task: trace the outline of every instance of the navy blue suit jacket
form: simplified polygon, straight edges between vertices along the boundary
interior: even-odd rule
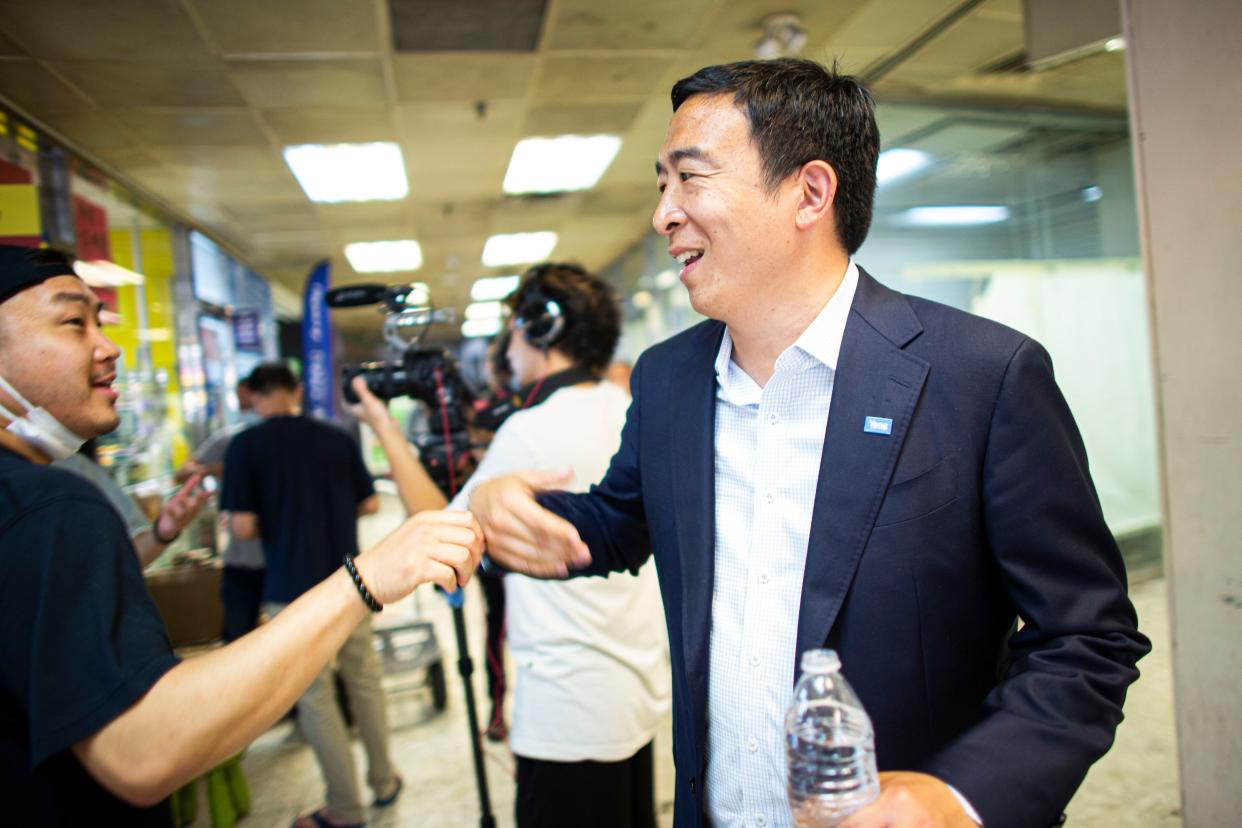
[[[1056,819],[1090,766],[1112,743],[1126,688],[1139,674],[1133,665],[1150,647],[1138,631],[1119,551],[1101,513],[1080,437],[1041,345],[1011,329],[939,304],[893,292],[862,272],[841,347],[816,495],[794,648],[835,647],[875,726],[879,767],[929,772],[957,788],[978,810],[988,828],[1049,825]],[[674,749],[678,780],[675,823],[681,828],[708,825],[703,805],[709,630],[713,589],[715,360],[724,325],[710,320],[647,350],[634,369],[631,404],[619,449],[603,481],[586,494],[544,493],[541,503],[575,523],[594,558],[587,574],[634,568],[654,553],[667,616],[674,682]],[[892,419],[891,436],[864,432],[869,415]]]

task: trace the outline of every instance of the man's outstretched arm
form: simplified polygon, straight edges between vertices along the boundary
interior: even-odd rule
[[[136,805],[151,805],[242,749],[289,709],[319,671],[328,663],[368,611],[350,577],[341,569],[298,599],[266,625],[223,648],[179,664],[160,678],[140,700],[96,733],[74,745],[74,753],[95,780],[121,798]],[[469,513],[428,512],[413,517],[356,560],[356,568],[371,594],[382,604],[398,600],[422,583],[433,582],[452,592],[469,581],[482,552],[482,535]]]

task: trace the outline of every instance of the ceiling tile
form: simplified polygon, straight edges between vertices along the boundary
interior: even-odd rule
[[[176,144],[160,146],[148,146],[149,152],[163,163],[187,167],[212,168],[246,174],[259,171],[268,172],[278,169],[287,173],[287,168],[277,151],[265,145],[243,146],[198,146]]]
[[[77,0],[40,0],[26,3],[4,3],[4,33],[25,48],[32,57],[65,60],[113,59],[122,56],[130,60],[206,59],[208,53],[190,19],[177,3],[164,0],[111,0],[107,2],[81,2]]]
[[[91,152],[95,159],[116,169],[126,175],[131,175],[138,171],[163,170],[161,162],[144,149],[136,147],[126,147],[122,148],[101,148]]]
[[[467,54],[395,55],[392,60],[397,86],[398,100],[402,102],[450,100],[476,101],[497,98],[525,98],[535,70],[536,59],[530,55],[506,53],[472,53]]]
[[[895,81],[903,80],[925,85],[938,79],[951,79],[971,73],[985,66],[1022,50],[1025,46],[1022,28],[994,18],[972,15],[953,26],[894,70],[891,77]]]
[[[412,224],[410,208],[406,202],[372,202],[329,204],[314,204],[314,210],[325,225],[339,229],[364,228],[376,225],[399,225],[408,227]]]
[[[519,136],[525,114],[525,101],[509,99],[487,99],[481,113],[475,102],[470,100],[406,103],[397,105],[397,115],[404,139],[415,142],[424,138],[438,139],[443,136],[458,136],[463,137],[508,134],[515,138]]]
[[[33,60],[0,60],[0,93],[37,117],[53,113],[82,112],[97,109],[92,103],[55,75]]]
[[[439,204],[426,204],[416,210],[418,234],[419,240],[441,239],[466,235],[481,238],[486,235],[493,204],[492,200],[481,200],[473,201],[464,200],[447,205]]]
[[[515,141],[506,135],[457,137],[447,133],[434,137],[428,137],[406,144],[403,148],[407,167],[412,179],[412,187],[422,175],[460,174],[467,176],[482,175],[503,177]],[[501,193],[497,187],[496,196]]]
[[[524,136],[534,136],[568,134],[599,133],[622,134],[629,128],[646,99],[639,98],[631,102],[621,102],[601,104],[546,103],[532,106],[528,114],[522,131]]]
[[[286,53],[315,54],[379,52],[385,47],[380,43],[374,0],[200,0],[199,0],[188,0],[208,30],[211,38],[224,54],[273,54]]]
[[[209,60],[145,61],[118,60],[56,61],[51,66],[84,91],[100,106],[120,108],[167,107],[223,107],[238,106],[244,103],[224,70],[217,62]]]
[[[533,93],[537,101],[583,102],[593,100],[609,100],[647,97],[655,92],[672,60],[656,52],[652,56],[562,55],[551,55],[541,58]]]
[[[188,109],[134,110],[115,110],[116,118],[144,143],[152,145],[211,145],[266,144],[266,137],[256,124],[254,116],[245,108],[225,109],[192,108]]]
[[[102,151],[112,151],[136,148],[137,143],[111,115],[101,112],[84,112],[80,113],[53,114],[46,117],[46,124],[70,143],[87,154],[94,155]]]
[[[0,56],[6,57],[15,56],[26,56],[27,54],[24,50],[8,37],[4,33],[0,33]]]
[[[396,141],[398,136],[390,109],[382,106],[363,107],[296,107],[262,110],[261,116],[283,145],[314,143],[318,144],[387,141]]]
[[[386,94],[379,60],[291,60],[269,61],[227,61],[228,71],[251,106],[263,109],[290,107],[355,106],[382,105],[386,103]]]
[[[457,0],[389,0],[389,9],[394,48],[399,52],[496,51],[533,51],[537,47],[547,0],[472,0],[468,3]]]
[[[498,202],[492,213],[489,230],[493,233],[525,232],[531,230],[556,230],[579,211],[583,198],[581,193],[552,196],[509,196]]]
[[[718,5],[717,0],[682,0],[674,5],[662,0],[630,0],[625,3],[603,3],[598,0],[559,0],[554,5],[555,15],[550,23],[543,47],[548,50],[625,49],[676,49],[684,47],[688,34],[697,30],[709,11]]]
[[[314,230],[319,233],[319,220],[310,202],[304,198],[299,202],[272,204],[253,203],[246,201],[237,201],[227,205],[227,211],[231,216],[247,225],[252,232],[273,231]]]
[[[416,205],[421,204],[443,205],[482,199],[494,199],[500,196],[503,177],[503,170],[490,174],[456,174],[433,171],[421,172],[416,175],[412,175],[410,200]]]

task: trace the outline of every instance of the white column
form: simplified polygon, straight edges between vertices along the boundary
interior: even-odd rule
[[[1237,825],[1242,811],[1242,524],[1242,263],[1242,3],[1236,0],[1122,0],[1141,238],[1150,298],[1162,471],[1166,574],[1169,592],[1174,684],[1184,818],[1187,828]]]

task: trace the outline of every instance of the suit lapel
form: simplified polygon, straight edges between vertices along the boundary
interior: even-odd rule
[[[706,702],[711,605],[714,579],[715,522],[714,501],[714,435],[716,382],[714,362],[723,332],[723,324],[707,328],[695,347],[687,349],[686,358],[670,373],[668,409],[672,415],[670,456],[673,466],[675,520],[682,579],[681,618],[683,653],[693,710],[706,711]],[[693,722],[701,745],[705,721]]]
[[[928,364],[901,349],[922,330],[905,297],[882,286],[860,269],[858,288],[844,334],[835,379],[813,513],[802,590],[797,639],[797,653],[824,645],[849,589],[907,433],[908,427],[928,372]],[[891,434],[871,433],[863,429],[868,417],[891,419]]]

